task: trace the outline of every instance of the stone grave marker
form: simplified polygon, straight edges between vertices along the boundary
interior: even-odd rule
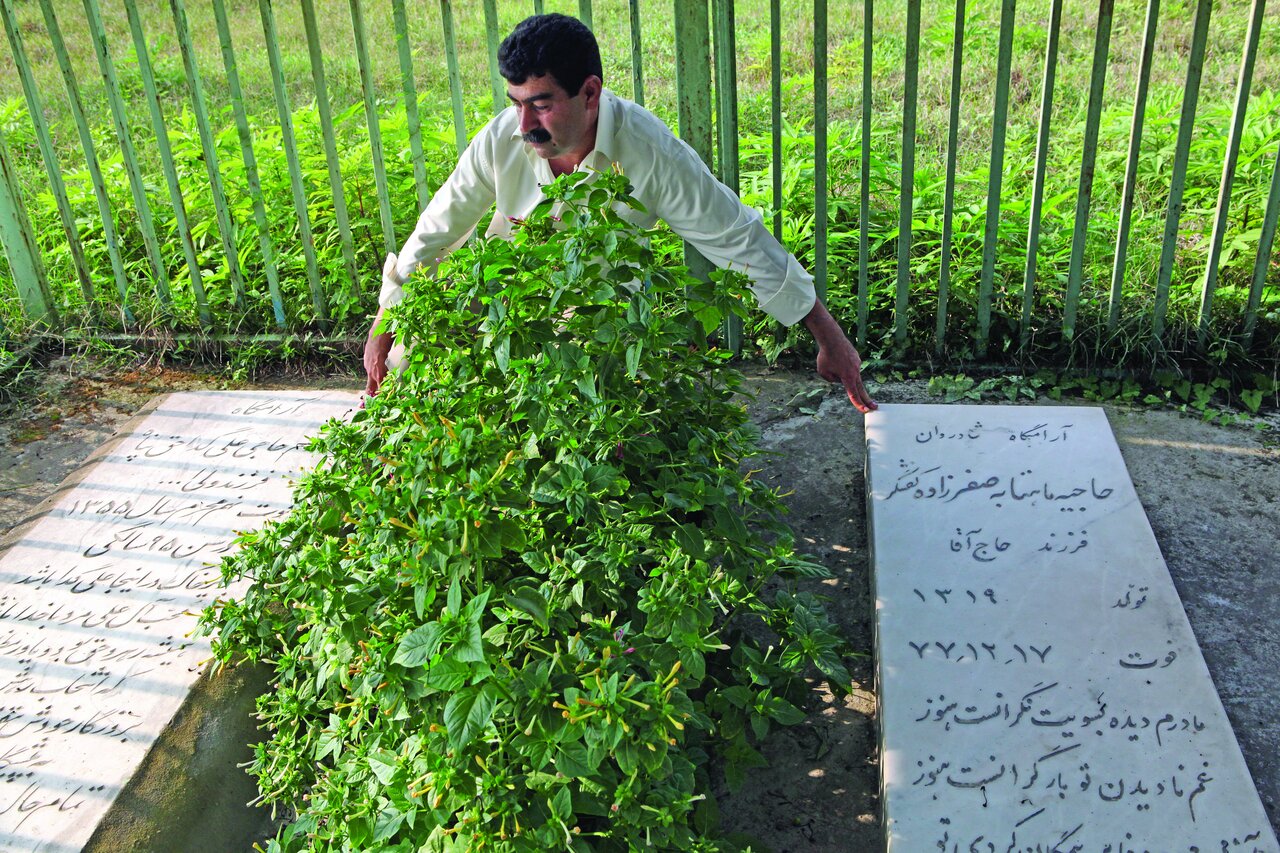
[[[882,802],[889,853],[1031,853],[1224,853],[1280,850],[1103,411],[1097,408],[996,406],[886,405],[866,418],[868,497],[874,582],[882,749]]]
[[[170,394],[133,422],[132,431],[102,447],[33,519],[10,533],[0,554],[0,819],[0,851],[54,853],[80,851],[195,684],[210,653],[207,639],[191,639],[197,613],[219,593],[217,561],[232,549],[236,531],[252,529],[289,511],[292,478],[312,461],[305,442],[326,420],[349,413],[359,402],[352,392],[190,392]]]

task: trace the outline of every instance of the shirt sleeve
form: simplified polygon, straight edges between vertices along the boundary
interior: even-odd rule
[[[716,179],[695,152],[678,138],[672,137],[675,143],[673,156],[657,167],[662,173],[657,182],[660,203],[654,213],[667,222],[676,234],[689,242],[715,265],[744,272],[751,281],[751,289],[761,309],[788,327],[804,318],[812,309],[816,300],[813,278],[764,226],[759,213],[743,204],[730,190]]]
[[[487,150],[492,125],[488,125],[474,138],[462,154],[453,172],[431,199],[397,257],[395,275],[403,282],[421,266],[427,266],[432,273],[442,259],[465,243],[482,217],[494,203],[496,195],[491,153]],[[403,285],[385,277],[378,300],[381,307],[390,307],[403,299]]]

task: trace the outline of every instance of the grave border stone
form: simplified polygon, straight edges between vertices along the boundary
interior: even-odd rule
[[[1083,420],[1094,419],[1092,426],[1105,426],[1105,434],[1101,437],[1110,443],[1100,453],[1104,456],[1110,455],[1119,465],[1119,472],[1123,475],[1125,492],[1122,498],[1123,508],[1127,511],[1131,506],[1137,508],[1136,516],[1131,519],[1135,527],[1132,531],[1133,537],[1147,540],[1140,544],[1150,547],[1150,553],[1155,556],[1152,572],[1163,576],[1168,591],[1172,596],[1172,609],[1176,610],[1182,624],[1176,629],[1184,631],[1196,653],[1193,660],[1183,661],[1193,669],[1199,668],[1210,687],[1212,694],[1209,704],[1214,706],[1215,725],[1219,723],[1226,731],[1225,743],[1220,744],[1223,752],[1221,765],[1216,765],[1222,773],[1233,775],[1247,786],[1252,802],[1242,806],[1236,814],[1249,816],[1248,824],[1252,831],[1254,821],[1260,825],[1256,839],[1233,837],[1228,833],[1227,843],[1239,846],[1230,846],[1231,850],[1258,850],[1273,851],[1277,849],[1275,839],[1269,821],[1260,801],[1217,693],[1213,688],[1195,637],[1177,594],[1144,510],[1133,488],[1132,482],[1103,410],[1091,407],[963,406],[955,406],[935,404],[918,405],[900,404],[883,406],[881,411],[867,417],[866,428],[867,453],[866,462],[866,486],[868,549],[872,571],[870,581],[872,596],[876,606],[873,629],[876,652],[876,694],[880,703],[877,716],[881,719],[880,742],[882,759],[881,768],[881,804],[885,834],[890,852],[895,853],[900,849],[910,851],[924,848],[920,846],[923,839],[918,837],[911,843],[901,847],[895,845],[895,839],[900,840],[896,833],[900,824],[900,816],[903,812],[902,800],[910,802],[917,813],[925,810],[921,808],[921,797],[904,796],[902,792],[909,789],[914,785],[904,765],[920,757],[911,752],[906,759],[902,750],[908,749],[893,739],[902,737],[906,732],[899,731],[905,724],[901,707],[888,707],[897,701],[896,696],[897,692],[892,684],[886,685],[886,670],[904,663],[912,663],[909,657],[899,661],[897,651],[891,649],[886,652],[886,642],[893,643],[901,639],[901,627],[891,620],[898,618],[896,614],[887,614],[885,601],[904,591],[908,597],[912,591],[909,583],[906,589],[893,589],[893,583],[888,574],[891,570],[905,577],[914,569],[908,567],[901,555],[886,556],[886,544],[885,523],[902,523],[900,518],[895,522],[889,522],[883,514],[885,501],[904,492],[903,485],[908,484],[912,492],[906,497],[920,499],[933,497],[929,493],[940,494],[939,490],[948,488],[949,484],[931,479],[926,482],[921,478],[922,484],[912,483],[901,475],[894,481],[892,466],[902,452],[903,442],[911,439],[899,436],[892,440],[887,434],[893,429],[907,434],[919,427],[921,422],[915,419],[918,414],[923,421],[931,414],[941,415],[945,410],[948,418],[956,418],[947,422],[948,430],[965,421],[980,421],[987,424],[997,423],[1008,426],[999,420],[1003,415],[1014,415],[1015,419],[1028,417],[1028,425],[1034,420],[1037,413],[1043,418],[1046,410],[1051,410],[1056,414],[1065,416],[1076,422]],[[990,473],[984,469],[973,477],[967,485],[961,486],[961,481],[956,481],[955,494],[960,495],[971,491],[969,499],[975,500],[981,492],[980,481],[983,474]],[[1127,843],[1139,851],[1143,850],[1142,839],[1131,835],[1126,839],[1123,832],[1116,838],[1126,852],[1130,849]],[[958,850],[970,849],[967,837],[957,828],[955,836],[951,838],[951,844],[959,843]],[[969,442],[979,441],[984,431],[995,431],[989,426],[984,428],[979,422],[974,429],[970,429]],[[942,526],[954,518],[940,511],[930,519]],[[936,771],[937,767],[916,768],[913,764],[909,770],[922,769],[923,786],[931,784],[927,775],[931,769]],[[960,439],[957,443],[949,447],[953,450],[959,450],[965,439],[964,429],[960,429],[957,435],[947,437]],[[914,817],[903,817],[914,831],[922,830],[922,823]],[[941,470],[931,467],[927,470],[935,472],[929,477],[947,476],[952,469],[944,466]],[[917,470],[922,470],[938,461],[922,453],[919,458],[928,458],[925,462],[920,462]],[[1075,849],[1072,845],[1077,839],[1062,838],[1061,849],[1065,851]],[[966,782],[969,778],[957,768],[950,771]],[[899,673],[888,677],[890,681],[897,679],[900,685],[904,676]],[[918,543],[929,538],[919,531],[914,542]],[[986,844],[992,842],[993,838],[987,837],[979,847],[983,850],[988,850]],[[1114,515],[1116,508],[1112,507],[1099,515],[1104,516]],[[952,827],[951,816],[943,816],[942,823]],[[972,464],[972,469],[977,472],[978,464],[965,457],[966,464]],[[939,586],[945,588],[952,585],[945,581],[940,581]],[[986,790],[984,786],[982,806],[986,806]],[[1006,845],[1002,842],[993,849],[1004,850]],[[1098,793],[1101,794],[1102,781],[1097,781]],[[901,605],[902,599],[897,599],[900,613],[904,611]],[[928,664],[921,653],[921,666]],[[935,663],[929,672],[938,673]],[[995,541],[989,532],[986,538],[991,542]],[[941,563],[949,569],[954,569],[954,565]],[[1081,850],[1092,850],[1093,846],[1085,846]],[[931,845],[935,839],[931,836],[927,840]],[[952,660],[951,655],[947,654],[948,665]],[[1187,752],[1195,752],[1197,748],[1189,748]],[[941,791],[946,787],[941,785],[936,791]],[[952,846],[948,845],[944,848],[950,852]],[[1082,506],[1080,518],[1085,517]],[[973,779],[982,774],[974,772]],[[914,594],[923,595],[917,588]],[[940,828],[937,834],[942,835],[944,830]],[[952,574],[945,577],[954,578],[956,574]],[[1219,848],[1215,845],[1212,849],[1216,852]],[[915,441],[922,442],[918,435]],[[941,777],[951,782],[950,777]],[[1022,850],[1020,845],[1013,849]],[[924,719],[931,719],[927,713]],[[965,728],[957,725],[957,730]],[[1141,524],[1136,521],[1140,516]],[[926,849],[935,849],[932,845]],[[1024,767],[1024,774],[1029,770]],[[977,527],[976,520],[972,526]],[[971,733],[977,729],[970,728]],[[993,488],[990,496],[994,496]],[[896,786],[898,790],[890,790]],[[1099,845],[1099,853],[1103,848]],[[930,544],[936,544],[930,539]],[[943,597],[944,605],[947,599]],[[972,669],[969,676],[972,679]],[[956,499],[948,495],[951,500]],[[1237,793],[1244,794],[1237,789]]]
[[[123,850],[164,850],[168,853],[201,853],[213,849],[246,849],[274,833],[276,822],[269,810],[247,805],[257,794],[255,782],[240,766],[252,757],[251,744],[259,739],[254,714],[255,699],[268,688],[270,669],[249,663],[212,672],[207,663],[190,684],[188,691],[103,813],[95,817],[92,833],[79,849],[96,853],[116,853]],[[120,453],[150,418],[187,394],[205,397],[226,392],[230,395],[332,402],[348,413],[358,405],[359,394],[328,389],[284,389],[265,391],[177,391],[150,399],[70,472],[58,486],[0,539],[1,559],[44,523],[70,492],[87,483],[100,463]],[[41,839],[40,850],[60,851],[71,848],[50,839]],[[209,577],[216,577],[216,559],[210,560]],[[0,850],[18,850],[0,838]]]

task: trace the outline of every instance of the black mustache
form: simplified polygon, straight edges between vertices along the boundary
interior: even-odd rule
[[[521,135],[524,142],[535,144],[543,144],[548,142],[552,139],[550,134],[545,128],[537,128]]]

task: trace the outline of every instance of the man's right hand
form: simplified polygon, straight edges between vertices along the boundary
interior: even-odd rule
[[[375,396],[387,373],[387,358],[393,344],[393,334],[389,332],[377,332],[383,317],[383,309],[379,308],[371,326],[364,350],[363,362],[367,375],[366,396]]]

